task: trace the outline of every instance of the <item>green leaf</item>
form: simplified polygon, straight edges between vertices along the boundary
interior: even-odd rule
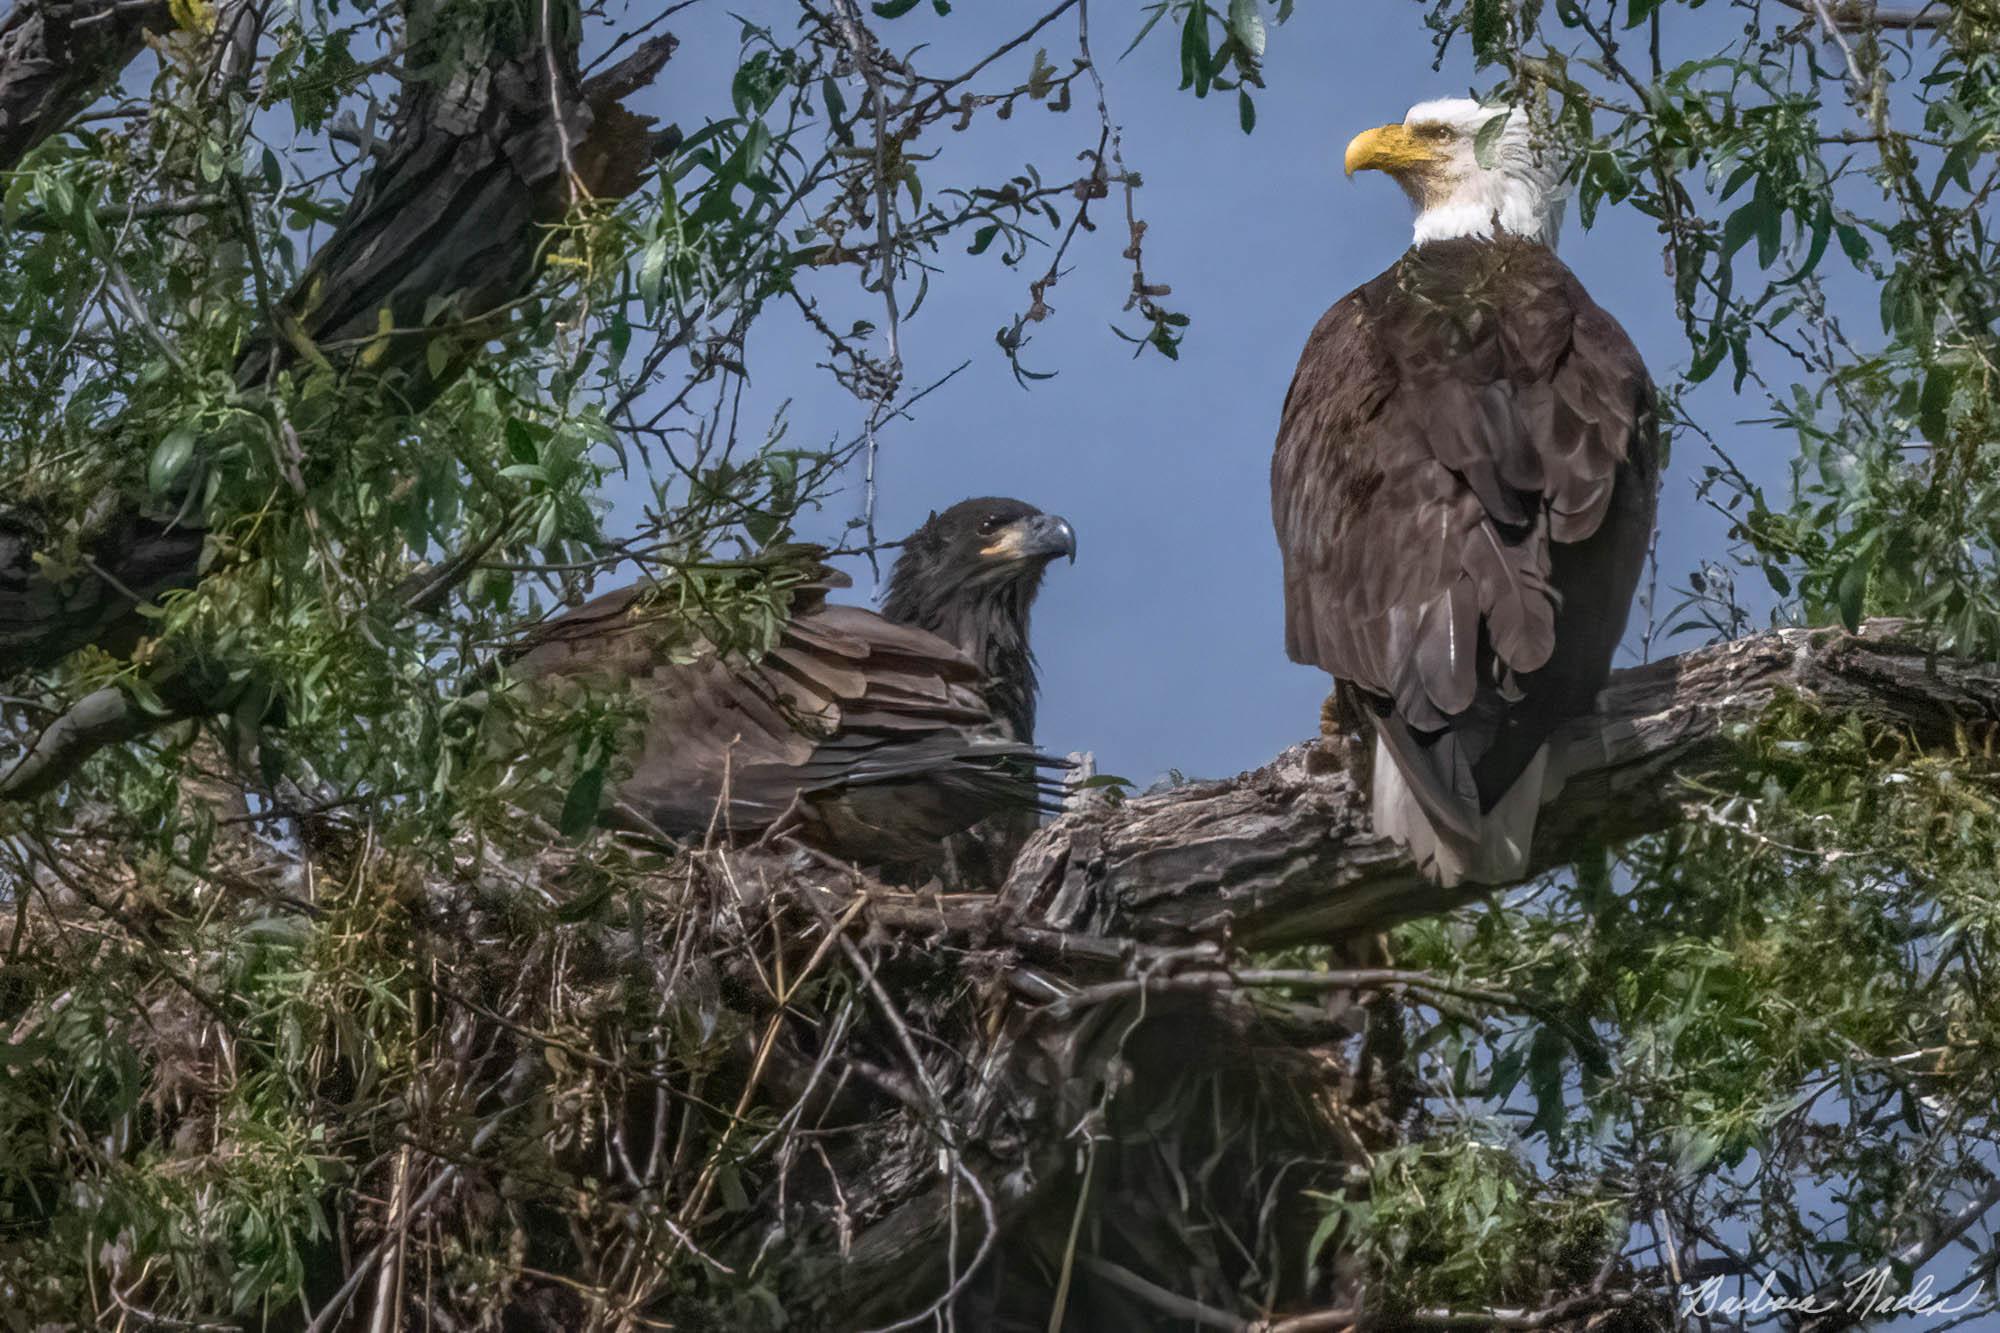
[[[1504,112],[1487,119],[1476,133],[1474,144],[1476,162],[1480,167],[1491,169],[1496,165],[1496,150],[1510,117],[1508,113]]]
[[[510,418],[505,422],[504,435],[509,454],[519,464],[532,466],[538,464],[540,457],[536,434],[529,424],[519,418]]]
[[[1757,200],[1761,205],[1757,218],[1758,260],[1760,267],[1768,269],[1775,263],[1782,246],[1783,209],[1765,188],[1768,177],[1760,180]]]
[[[1761,228],[1762,197],[1755,197],[1732,212],[1725,222],[1723,232],[1722,253],[1725,258],[1733,257]]]
[[[1845,627],[1851,632],[1858,631],[1861,622],[1865,594],[1874,557],[1872,548],[1846,565],[1836,580],[1836,597],[1838,612]]]
[[[892,19],[902,16],[915,8],[920,0],[879,0],[870,7],[878,17]]]
[[[153,452],[148,468],[148,487],[156,495],[167,495],[182,477],[191,462],[197,437],[192,425],[178,425],[162,439]]]
[[[1470,16],[1470,36],[1476,60],[1483,66],[1504,59],[1507,30],[1507,11],[1504,0],[1473,0]]]
[[[577,840],[584,836],[595,824],[605,784],[606,767],[601,759],[584,768],[573,782],[565,799],[559,820],[559,830],[566,839]]]
[[[659,236],[647,245],[642,257],[638,280],[638,292],[650,311],[656,309],[663,298],[663,280],[668,254],[668,244],[666,236]]]
[[[1923,436],[1935,446],[1944,442],[1949,432],[1949,408],[1958,374],[1956,367],[1944,364],[1934,364],[1928,369],[1923,383],[1918,405],[1918,424]]]
[[[19,171],[13,174],[7,185],[4,196],[4,204],[0,204],[0,219],[8,228],[12,227],[23,209],[34,181],[32,173]]]
[[[1868,242],[1858,228],[1846,223],[1836,223],[1834,230],[1844,252],[1852,263],[1858,268],[1866,264],[1870,256],[1870,248]]]
[[[1150,16],[1140,28],[1130,44],[1120,55],[1120,59],[1130,55],[1168,12],[1169,6],[1166,0],[1160,0],[1160,2],[1150,7]]]
[[[1206,97],[1213,76],[1210,66],[1211,56],[1208,34],[1208,10],[1205,2],[1199,0],[1189,11],[1183,27],[1181,52],[1182,72],[1181,90],[1192,88],[1198,98]]]
[[[1830,205],[1823,200],[1813,217],[1810,243],[1807,254],[1798,271],[1799,278],[1808,275],[1816,269],[1824,254],[1833,230],[1833,219]]]
[[[1556,1031],[1548,1027],[1536,1028],[1528,1053],[1527,1070],[1530,1090],[1537,1104],[1537,1112],[1530,1126],[1530,1132],[1539,1131],[1553,1142],[1559,1140],[1567,1118],[1562,1076],[1566,1043]]]
[[[1244,134],[1250,134],[1254,131],[1256,122],[1256,112],[1254,103],[1246,91],[1239,90],[1239,123]]]
[[[977,255],[983,254],[999,231],[999,223],[990,223],[976,230],[973,242],[968,248],[967,254]]]
[[[1051,90],[1057,72],[1055,66],[1049,61],[1046,48],[1039,48],[1035,53],[1025,87],[1031,100],[1043,100]]]
[[[1688,374],[1689,383],[1699,383],[1707,379],[1719,366],[1728,349],[1730,341],[1725,330],[1717,329],[1700,349],[1692,361]]]
[[[40,191],[46,210],[52,219],[58,222],[67,222],[75,208],[76,201],[73,187],[67,178],[59,174],[52,173],[43,178]]]
[[[1721,1148],[1721,1136],[1711,1131],[1695,1129],[1686,1131],[1680,1137],[1680,1144],[1676,1159],[1676,1172],[1684,1178],[1695,1176],[1712,1162]]]

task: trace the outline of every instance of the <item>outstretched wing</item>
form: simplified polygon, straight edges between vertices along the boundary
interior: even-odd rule
[[[1558,722],[1591,709],[1619,640],[1651,531],[1657,464],[1653,387],[1635,347],[1548,249],[1532,242],[1468,240],[1427,244],[1334,306],[1311,333],[1286,401],[1273,463],[1273,515],[1284,560],[1288,651],[1370,694],[1385,722],[1382,732],[1432,814],[1463,830],[1502,796]]]

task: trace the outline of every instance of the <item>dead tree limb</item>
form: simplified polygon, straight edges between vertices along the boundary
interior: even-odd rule
[[[1345,773],[1321,771],[1315,744],[1297,745],[1255,771],[1065,816],[1043,830],[1023,853],[1001,899],[1006,915],[1049,929],[1162,943],[1215,938],[1254,948],[1372,933],[1398,920],[1447,910],[1491,891],[1474,885],[1444,890],[1421,879],[1400,849],[1373,834],[1366,796]],[[1568,776],[1561,801],[1545,810],[1533,849],[1535,873],[1575,861],[1581,853],[1674,825],[1683,799],[1674,779],[1726,766],[1733,756],[1732,728],[1755,722],[1776,699],[1789,694],[1831,713],[1858,714],[1904,731],[1923,746],[1950,745],[1961,730],[2000,721],[2000,665],[1931,654],[1901,622],[1874,620],[1853,636],[1837,629],[1783,630],[1616,672],[1594,716],[1581,719],[1556,739],[1557,763]]]
[[[640,849],[606,834],[580,847],[492,844],[427,877],[399,943],[427,958],[439,1032],[455,1034],[433,1075],[490,1114],[430,1125],[442,1138],[382,1136],[382,1122],[334,1124],[333,1141],[368,1142],[365,1242],[322,1256],[316,1308],[346,1307],[393,1245],[392,1147],[437,1152],[458,1185],[426,1187],[401,1215],[474,1228],[482,1184],[509,1171],[452,1136],[516,1107],[547,1124],[548,1089],[583,1076],[605,1100],[598,1132],[566,1137],[551,1165],[611,1208],[670,1206],[672,1227],[698,1240],[698,1261],[682,1269],[631,1267],[623,1259],[659,1241],[623,1224],[556,1237],[539,1267],[579,1278],[523,1280],[509,1298],[513,1327],[560,1329],[584,1324],[583,1285],[630,1280],[624,1299],[682,1327],[735,1327],[703,1318],[753,1270],[782,1291],[796,1327],[880,1327],[921,1314],[990,1250],[954,1308],[962,1328],[1045,1328],[1060,1290],[1073,1328],[1151,1328],[1164,1311],[1217,1326],[1314,1328],[1357,1303],[1362,1276],[1339,1259],[1307,1265],[1321,1195],[1364,1190],[1370,1158],[1402,1135],[1421,1091],[1388,1075],[1414,1006],[1444,1002],[1537,1015],[1538,997],[1377,967],[1311,973],[1255,966],[1243,946],[1376,932],[1398,918],[1450,908],[1472,895],[1429,888],[1368,828],[1364,796],[1301,745],[1258,772],[1068,814],[1040,833],[1002,895],[898,892],[846,867],[776,848],[694,851],[636,870],[616,900],[591,898],[600,873]],[[1594,717],[1561,738],[1567,793],[1546,811],[1536,862],[1549,867],[1686,817],[1678,778],[1723,774],[1743,762],[1744,735],[1782,703],[1867,718],[1925,748],[1987,741],[2000,721],[2000,665],[1929,655],[1915,631],[1882,621],[1863,629],[1774,632],[1616,674]],[[391,882],[372,845],[310,849],[244,841],[223,885],[285,885],[310,855],[358,886]],[[82,913],[131,875],[107,839],[89,839],[47,854],[41,913],[60,913],[71,880]],[[642,1002],[689,1055],[635,1057],[633,1005]],[[843,961],[851,984],[796,994],[791,979]],[[24,913],[36,950],[65,948],[59,922]],[[1547,1293],[1552,1300],[1641,1301],[1615,1290]],[[728,1162],[742,1187],[734,1203],[707,1185]],[[1556,1318],[1530,1310],[1479,1318],[1539,1327]],[[270,895],[230,888],[228,900],[264,914]],[[602,1145],[650,1142],[650,1148],[607,1164]],[[410,1294],[401,1309],[412,1327],[428,1294]],[[1341,990],[1367,994],[1366,1006],[1325,1003]]]
[[[305,358],[368,375],[381,385],[384,400],[414,414],[429,404],[498,328],[497,317],[534,287],[546,257],[549,224],[562,218],[576,192],[612,199],[636,189],[653,159],[678,137],[619,104],[654,78],[675,50],[674,38],[661,34],[588,83],[579,81],[573,48],[551,55],[538,41],[516,50],[496,50],[485,64],[464,67],[447,80],[408,83],[383,153],[370,165],[344,218],[280,308],[277,324],[247,347],[236,376],[246,390]],[[0,508],[0,674],[46,667],[87,643],[121,652],[144,630],[134,609],[168,590],[192,586],[200,576],[201,532],[144,509],[134,497],[92,524],[80,563],[53,568],[40,558],[54,545],[43,517]],[[18,7],[0,38],[43,20]],[[429,354],[433,337],[452,337],[457,349],[440,363]],[[16,73],[5,63],[17,48],[0,44],[0,95]],[[41,136],[61,128],[52,111],[34,122]],[[0,100],[0,130],[10,123]],[[130,5],[106,5],[121,16]]]
[[[25,154],[63,126],[115,80],[121,71],[143,50],[147,33],[171,31],[173,24],[166,0],[19,0],[0,23],[0,169],[13,169]]]

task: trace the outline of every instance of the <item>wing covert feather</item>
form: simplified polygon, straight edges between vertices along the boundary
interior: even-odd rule
[[[1288,653],[1358,687],[1407,725],[1417,745],[1443,767],[1431,796],[1465,791],[1470,769],[1482,804],[1497,800],[1557,721],[1589,708],[1608,671],[1650,535],[1657,462],[1652,382],[1628,337],[1545,246],[1505,238],[1430,243],[1332,306],[1308,338],[1283,411],[1272,468],[1273,516],[1283,560]]]

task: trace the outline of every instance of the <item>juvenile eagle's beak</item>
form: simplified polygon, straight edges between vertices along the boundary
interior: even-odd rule
[[[1010,560],[1051,559],[1058,555],[1066,555],[1071,563],[1075,562],[1077,546],[1074,530],[1067,521],[1059,516],[1040,514],[1021,519],[1005,527],[991,544],[982,549],[982,555]]]
[[[1364,131],[1353,138],[1346,147],[1344,158],[1345,173],[1350,179],[1357,170],[1376,169],[1395,174],[1441,161],[1440,155],[1403,125],[1393,123]]]

